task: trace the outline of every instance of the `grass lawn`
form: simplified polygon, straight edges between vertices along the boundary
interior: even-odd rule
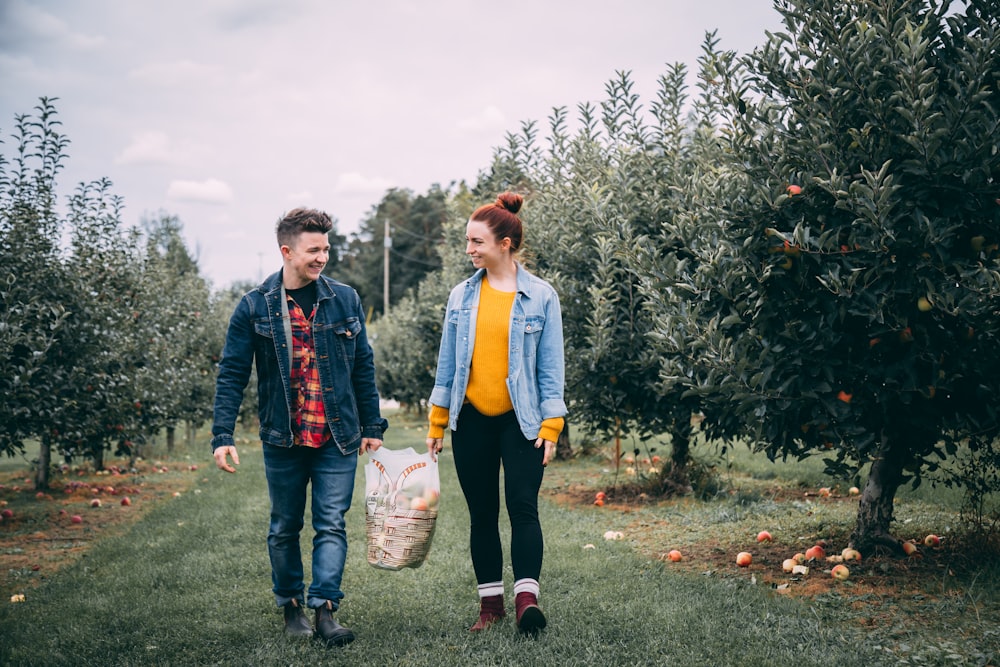
[[[0,525],[0,665],[270,665],[299,664],[388,665],[868,665],[872,664],[987,665],[1000,662],[1000,598],[996,560],[975,561],[961,554],[956,511],[924,497],[901,494],[897,509],[900,536],[917,538],[931,531],[944,535],[943,545],[915,559],[876,558],[853,567],[847,582],[831,580],[828,563],[814,563],[807,577],[782,573],[781,560],[823,538],[838,553],[852,527],[855,502],[838,492],[826,499],[813,493],[824,480],[811,463],[762,468],[741,459],[724,470],[726,494],[709,502],[681,499],[663,501],[626,496],[607,460],[589,459],[549,465],[541,508],[546,544],[541,601],[550,625],[537,641],[518,636],[511,616],[488,632],[471,635],[467,630],[477,615],[474,578],[468,553],[467,514],[447,448],[442,457],[442,501],[430,559],[419,569],[390,572],[369,567],[364,554],[363,469],[359,464],[354,508],[348,515],[350,549],[343,587],[346,594],[338,619],[356,631],[359,640],[342,649],[326,649],[315,642],[286,640],[280,633],[281,617],[273,602],[265,542],[268,506],[259,445],[248,442],[241,446],[242,469],[234,476],[215,471],[207,450],[180,452],[157,473],[150,462],[116,480],[115,495],[107,491],[111,478],[85,474],[63,478],[78,485],[39,500],[24,484],[24,469],[0,471],[0,496],[16,516]],[[392,414],[387,447],[423,449],[424,425]],[[753,552],[751,567],[735,566],[736,551]],[[773,533],[772,543],[759,546],[754,537],[761,528]],[[662,555],[675,547],[685,554],[681,563],[668,562]],[[609,493],[605,507],[592,505],[598,490]],[[621,532],[621,539],[605,540],[606,531]],[[120,505],[123,487],[133,504]],[[89,507],[92,496],[103,500],[99,508]],[[22,593],[25,602],[7,602]],[[302,548],[309,553],[308,530]]]

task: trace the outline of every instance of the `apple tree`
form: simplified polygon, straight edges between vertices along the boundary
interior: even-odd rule
[[[729,301],[714,320],[713,341],[702,350],[702,361],[711,372],[701,390],[730,396],[726,408],[752,426],[751,437],[771,458],[825,452],[829,472],[847,477],[869,466],[851,542],[859,550],[900,549],[891,532],[894,494],[903,483],[916,485],[961,453],[996,461],[1000,383],[1000,150],[1000,43],[995,2],[971,0],[954,12],[949,3],[926,0],[879,0],[845,3],[834,0],[778,0],[784,27],[746,58],[741,74],[730,78],[731,165],[746,174],[748,187],[730,206],[724,247],[734,253],[723,289]],[[679,273],[679,282],[710,289],[705,277],[692,270]]]
[[[53,353],[65,340],[62,335],[68,314],[59,296],[67,279],[60,255],[60,223],[56,208],[56,179],[68,140],[61,132],[52,100],[43,98],[33,113],[16,116],[13,137],[16,143],[11,161],[0,153],[0,396],[0,453],[12,456],[24,451],[24,440],[43,437],[47,446],[53,430],[51,398],[59,387],[59,379],[51,372]]]

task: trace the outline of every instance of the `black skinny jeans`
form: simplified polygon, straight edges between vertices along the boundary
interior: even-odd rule
[[[452,434],[452,446],[458,477],[469,508],[471,522],[470,545],[473,564],[478,584],[502,581],[503,558],[499,528],[499,470],[502,462],[504,473],[504,486],[506,505],[511,525],[511,557],[515,581],[527,578],[538,580],[542,565],[543,539],[538,514],[538,495],[544,471],[542,463],[544,448],[535,448],[533,440],[526,439],[521,432],[514,411],[495,417],[485,416],[467,402],[460,412],[456,430]]]

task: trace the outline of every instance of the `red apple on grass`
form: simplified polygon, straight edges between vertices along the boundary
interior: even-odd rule
[[[71,518],[71,523],[76,524],[82,524],[83,521],[82,516],[78,515],[73,515]]]
[[[758,543],[768,542],[772,541],[772,535],[766,530],[764,530],[759,532],[756,539]]]
[[[806,560],[820,560],[825,558],[825,552],[823,548],[819,545],[815,545],[807,549],[804,555]]]
[[[841,581],[845,580],[849,577],[850,573],[849,569],[843,564],[838,564],[832,568],[831,572],[831,576],[836,579]]]
[[[131,505],[131,501],[129,497],[127,496],[126,496],[121,499],[120,504],[123,506],[129,506]]]
[[[941,540],[937,535],[933,534],[928,534],[924,540],[924,544],[929,547],[939,547]]]
[[[667,555],[668,559],[673,562],[680,562],[683,558],[682,554],[678,549],[674,549],[669,551]]]
[[[751,553],[743,551],[737,554],[736,559],[736,564],[740,567],[748,567],[752,561],[752,557]]]
[[[6,508],[0,511],[0,515],[5,519],[10,519],[14,517],[14,513],[10,508]]]

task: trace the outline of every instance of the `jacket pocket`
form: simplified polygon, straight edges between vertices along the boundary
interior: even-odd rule
[[[274,332],[269,319],[263,318],[253,320],[254,334],[255,332],[254,343],[255,349],[258,355],[267,360],[272,360],[276,359],[276,348]]]
[[[355,355],[356,345],[356,341],[362,330],[362,322],[357,318],[348,318],[348,319],[334,323],[328,326],[328,332],[333,334],[332,340],[337,344],[342,351],[345,358],[349,359],[353,359]]]
[[[525,355],[532,359],[536,354],[540,339],[545,326],[545,316],[533,315],[526,317],[524,325],[524,340],[523,347]]]

